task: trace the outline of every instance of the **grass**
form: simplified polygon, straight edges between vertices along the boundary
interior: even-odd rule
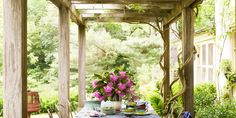
[[[49,115],[47,114],[39,114],[35,115],[31,115],[31,118],[49,118]],[[53,118],[57,118],[59,117],[55,114],[53,114]],[[3,118],[1,115],[0,118]]]
[[[28,86],[30,90],[39,92],[39,95],[40,99],[44,99],[44,98],[48,99],[52,99],[56,97],[57,99],[58,93],[58,82],[56,79],[55,82],[52,82],[47,84],[40,82],[35,81],[33,80],[29,80],[28,82]],[[31,118],[49,118],[48,114],[46,113],[42,113],[44,114],[39,114],[31,115]],[[76,86],[71,86],[70,89],[70,94],[77,94],[78,90],[78,87]],[[0,99],[4,99],[2,98],[3,96],[3,83],[1,79],[0,80]],[[58,118],[56,114],[55,113],[53,118]],[[1,115],[0,118],[3,118]]]

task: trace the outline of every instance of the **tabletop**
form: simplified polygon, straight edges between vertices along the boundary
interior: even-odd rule
[[[152,106],[149,104],[148,110],[150,114],[148,115],[138,116],[134,115],[130,117],[125,116],[123,113],[117,113],[113,115],[107,115],[103,117],[100,118],[160,118],[160,116],[156,114]],[[77,113],[76,118],[92,118],[94,117],[89,117],[88,112],[92,110],[90,110],[88,109],[84,107],[85,108],[82,108],[78,114]]]

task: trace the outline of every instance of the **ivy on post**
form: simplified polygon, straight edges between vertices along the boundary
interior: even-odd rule
[[[164,60],[165,76],[165,80],[163,81],[164,91],[163,90],[164,98],[164,103],[166,106],[170,96],[170,86],[169,88],[170,80],[170,45],[169,32],[170,34],[169,28],[169,24],[167,24],[163,26],[164,42],[164,51],[165,49],[164,56]]]

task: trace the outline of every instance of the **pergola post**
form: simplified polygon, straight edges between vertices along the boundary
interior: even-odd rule
[[[170,41],[169,36],[169,24],[163,26],[164,32],[164,48],[166,51],[166,53],[164,55],[164,66],[166,73],[165,77],[166,76],[164,83],[163,81],[164,87],[164,100],[165,106],[168,101],[170,96],[169,97],[170,93],[170,86],[169,88],[170,80],[170,66],[169,68],[170,64],[170,44],[169,39]]]
[[[86,99],[86,91],[85,84],[86,86],[85,70],[85,66],[86,58],[85,60],[86,53],[85,55],[86,51],[86,38],[85,25],[79,25],[79,52],[78,61],[79,61],[78,65],[79,77],[78,86],[79,84],[78,93],[79,93],[78,96],[79,97],[78,102],[79,105],[77,105],[81,108],[83,107]]]
[[[183,24],[182,35],[183,41],[182,39],[183,53],[183,61],[185,62],[190,56],[193,52],[194,48],[194,11],[192,7],[187,7],[182,10],[182,20]],[[184,69],[184,76],[186,80],[186,90],[183,96],[183,101],[184,109],[185,111],[189,111],[194,118],[194,66],[193,57],[189,63],[188,63]]]
[[[4,79],[4,104],[3,109],[4,115],[3,113],[4,118],[27,118],[27,61],[26,63],[27,55],[27,1],[25,0],[3,0],[4,20],[4,75],[3,73]]]
[[[62,6],[60,7],[59,8],[59,17],[60,29],[59,48],[59,72],[58,76],[59,90],[58,97],[59,95],[59,111],[60,115],[64,118],[68,118],[70,117],[69,112],[69,83],[70,75],[69,77],[70,67],[70,58],[69,39],[69,34],[70,30],[69,25],[69,11],[66,7]]]

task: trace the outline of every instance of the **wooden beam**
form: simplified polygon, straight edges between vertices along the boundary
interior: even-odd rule
[[[25,0],[3,0],[4,26],[4,71],[3,75],[4,81],[4,91],[3,114],[4,118],[26,118],[27,116],[27,59],[27,5],[27,1]]]
[[[182,35],[183,56],[183,60],[184,62],[190,57],[193,52],[194,48],[194,11],[192,7],[186,7],[188,8],[184,8],[182,12],[182,20],[183,24]],[[183,96],[184,110],[185,111],[189,111],[194,118],[194,64],[193,57],[190,62],[191,63],[188,63],[184,69],[184,76],[186,80],[186,90]]]
[[[70,2],[61,0],[50,0],[53,4],[57,6],[58,8],[63,6],[69,8],[70,4]]]
[[[129,5],[123,4],[78,4],[74,3],[74,5],[76,8],[77,9],[82,9],[87,10],[91,9],[100,10],[105,9],[109,10],[122,9],[130,9]],[[140,4],[140,6],[144,9],[152,9],[157,8],[162,9],[166,10],[165,9],[169,10],[167,9],[173,9],[175,8],[175,4],[165,3],[159,3],[157,4]]]
[[[165,75],[166,77],[164,83],[163,81],[164,87],[164,101],[165,105],[166,105],[170,97],[170,86],[169,88],[170,82],[170,36],[169,36],[170,34],[169,25],[165,25],[163,26],[164,32],[164,41],[165,39],[164,45],[166,52],[164,56],[164,67],[166,71],[166,75]]]
[[[70,32],[69,23],[69,10],[65,7],[61,6],[59,9],[59,13],[60,29],[59,48],[59,71],[58,75],[59,91],[58,96],[59,94],[59,111],[60,115],[64,118],[69,118],[69,89],[70,71],[70,59],[69,40],[69,30]]]
[[[62,0],[50,0],[51,2],[59,8],[61,7],[65,7],[65,8],[69,9],[72,21],[80,24],[85,24],[84,21],[83,22],[81,15],[80,17],[80,13],[79,15],[76,10],[74,5],[70,5],[72,4],[70,2],[66,2]]]
[[[169,10],[153,9],[148,9],[143,12],[139,12],[134,10],[109,10],[103,9],[97,10],[92,9],[88,10],[79,10],[77,11],[81,14],[100,14],[98,13],[102,14],[106,14],[110,13],[111,14],[122,13],[126,14],[124,13],[128,13],[132,14],[130,13],[137,14],[146,14],[144,13],[149,14],[155,14],[153,15],[164,13],[162,14],[167,13],[167,14],[171,11]]]
[[[181,3],[177,4],[175,9],[172,10],[170,14],[166,17],[164,19],[163,23],[165,24],[169,24],[173,22],[178,18],[179,18],[181,14],[183,9],[189,6],[195,7],[196,6],[199,4],[201,4],[203,0],[182,0]]]
[[[71,8],[69,9],[71,13],[71,17],[73,22],[76,22],[78,24],[85,25],[85,23],[82,18],[80,14],[78,13],[77,12],[77,11],[74,5],[71,5]]]
[[[79,61],[78,67],[79,73],[79,82],[78,80],[79,88],[78,92],[79,94],[79,99],[78,104],[80,105],[77,105],[81,108],[83,107],[86,99],[86,90],[85,86],[86,84],[85,71],[86,53],[85,55],[86,51],[86,34],[85,25],[79,25],[79,54],[78,58],[79,57],[78,61]]]
[[[143,4],[148,3],[176,3],[182,1],[180,0],[73,0],[71,1],[76,1],[76,2],[81,4],[86,3],[91,3],[89,4],[94,3],[114,3],[112,4],[117,3],[122,4],[126,3],[130,4],[139,3]]]
[[[166,15],[168,16],[163,19],[163,24],[165,25],[166,24],[170,24],[174,21],[179,17],[180,17],[182,10],[182,5],[180,4],[178,4],[175,9],[173,9],[169,15]]]
[[[95,14],[81,14],[81,15],[83,19],[90,18],[104,18],[102,17],[107,18],[113,18],[111,17],[116,18],[120,18],[124,17],[122,18],[129,17],[134,17],[132,18],[139,17],[155,17],[159,16],[160,17],[164,17],[166,16],[166,12],[156,13],[157,14],[147,13],[137,13],[130,12],[126,13],[111,13]]]
[[[128,23],[135,22],[156,22],[156,17],[129,17],[125,18],[113,17],[111,18],[107,17],[103,17],[101,18],[86,18],[83,20],[88,21],[103,22],[130,22]]]
[[[194,7],[197,6],[197,5],[202,3],[204,1],[202,0],[183,0],[181,1],[182,7],[184,7],[185,8],[190,6]]]

